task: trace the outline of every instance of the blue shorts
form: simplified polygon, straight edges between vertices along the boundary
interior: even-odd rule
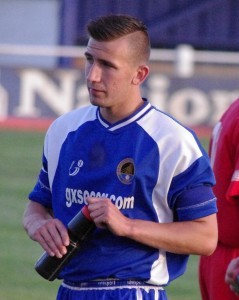
[[[77,284],[65,281],[61,285],[58,291],[57,300],[167,300],[166,291],[161,287],[146,284],[143,282],[135,281],[131,280],[127,281],[113,280],[108,280],[106,281],[84,282]]]

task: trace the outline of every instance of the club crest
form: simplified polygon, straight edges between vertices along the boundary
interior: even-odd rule
[[[120,181],[125,184],[131,184],[133,180],[135,172],[135,167],[133,159],[129,158],[127,158],[123,160],[118,164],[117,171],[117,175]]]

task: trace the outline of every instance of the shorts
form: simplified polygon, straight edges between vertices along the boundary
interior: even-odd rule
[[[106,281],[84,282],[78,284],[72,283],[65,281],[60,286],[58,291],[57,300],[167,300],[166,291],[161,287],[149,285],[142,282],[130,280],[131,281],[109,280]]]

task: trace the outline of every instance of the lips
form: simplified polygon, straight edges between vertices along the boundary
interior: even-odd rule
[[[93,94],[97,94],[102,93],[105,91],[103,90],[98,88],[92,87],[88,87],[89,93]]]
[[[95,92],[101,92],[101,90],[93,88],[90,88],[90,91]]]

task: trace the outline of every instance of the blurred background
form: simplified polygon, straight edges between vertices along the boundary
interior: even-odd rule
[[[88,104],[88,95],[84,78],[84,51],[87,41],[85,26],[90,19],[110,13],[126,13],[140,18],[148,27],[152,45],[150,65],[151,74],[142,86],[142,93],[149,101],[160,109],[172,115],[185,125],[194,129],[207,149],[211,129],[226,109],[239,95],[239,0],[149,0],[145,1],[135,0],[0,0],[0,203],[1,207],[0,226],[0,299],[8,300],[35,299],[54,299],[58,283],[49,283],[40,278],[34,271],[34,263],[43,250],[28,239],[22,228],[21,219],[28,194],[35,182],[41,163],[41,154],[44,132],[49,125],[55,118],[72,109]],[[197,257],[191,257],[187,273],[169,288],[169,299],[195,300],[200,298],[197,281]]]
[[[84,66],[83,53],[87,41],[85,26],[89,19],[109,13],[126,13],[139,17],[148,27],[152,43],[151,66],[151,74],[143,86],[143,94],[155,105],[161,109],[173,115],[186,125],[193,127],[209,127],[215,124],[222,113],[238,95],[239,57],[238,53],[239,45],[238,29],[239,25],[239,3],[235,0],[152,0],[146,1],[120,0],[0,0],[0,115],[1,121],[11,118],[21,118],[21,121],[34,118],[52,119],[65,112],[88,103],[88,98],[84,80]]]

